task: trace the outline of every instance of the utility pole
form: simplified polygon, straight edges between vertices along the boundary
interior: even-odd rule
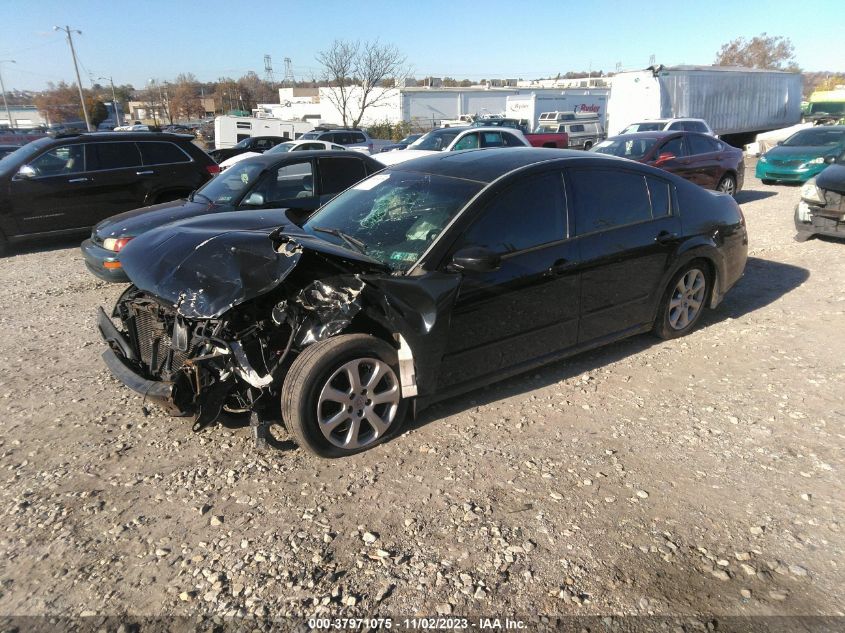
[[[5,89],[2,78],[2,72],[0,72],[0,91],[2,91],[3,97],[3,101],[6,112],[8,117],[10,129],[14,129],[15,127],[7,101]],[[8,59],[6,60],[0,60],[0,66],[4,63],[16,63],[15,60]]]
[[[98,77],[97,80],[103,80],[108,79],[110,83],[113,96],[113,100],[112,102],[115,113],[115,118],[116,126],[121,126],[120,116],[118,110],[116,96],[115,87],[111,76],[107,77]]]
[[[68,26],[62,27],[54,26],[54,30],[56,31],[60,30],[66,33],[72,55],[77,81],[77,85],[81,102],[86,125],[88,131],[92,131],[90,120],[81,85],[81,80],[78,67],[76,55],[72,39],[72,33],[75,32],[81,35],[81,31],[74,29],[72,29]]]

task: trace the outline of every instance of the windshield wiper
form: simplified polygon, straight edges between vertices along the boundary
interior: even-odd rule
[[[326,233],[337,237],[344,241],[347,245],[351,246],[363,254],[366,254],[366,247],[365,243],[352,236],[349,235],[343,232],[338,229],[326,227],[312,227],[313,230],[319,232]]]
[[[208,202],[213,204],[213,200],[209,197],[202,193],[198,191],[193,191],[189,199],[191,201],[193,201],[196,196],[199,196],[206,199]]]

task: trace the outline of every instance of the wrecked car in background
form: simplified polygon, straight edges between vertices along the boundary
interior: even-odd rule
[[[834,237],[845,238],[845,151],[834,159],[833,163],[817,176],[807,181],[801,188],[801,198],[796,206],[794,216],[796,231],[796,240],[802,242],[815,235],[824,235]]]
[[[320,456],[338,457],[367,449],[398,432],[406,411],[616,339],[651,330],[666,339],[684,335],[694,328],[706,306],[715,307],[743,273],[748,248],[744,220],[733,198],[708,192],[663,171],[621,159],[564,150],[519,148],[443,153],[398,165],[365,179],[331,201],[300,226],[250,227],[250,218],[236,212],[195,219],[148,232],[132,241],[123,251],[124,268],[133,283],[119,299],[110,316],[100,309],[98,326],[108,346],[103,359],[121,382],[178,415],[193,416],[196,430],[212,422],[224,411],[251,412],[258,429],[279,418],[300,446]]]

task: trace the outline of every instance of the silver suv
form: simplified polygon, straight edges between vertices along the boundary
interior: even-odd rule
[[[373,139],[364,131],[358,128],[332,128],[318,127],[313,130],[302,135],[296,140],[320,140],[342,145],[350,149],[367,153],[372,154],[374,147]]]

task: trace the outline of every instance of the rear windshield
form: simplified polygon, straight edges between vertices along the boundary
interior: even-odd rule
[[[419,139],[409,146],[409,149],[420,150],[442,151],[453,141],[462,130],[460,129],[450,129],[447,131],[441,131],[437,130],[430,132]]]
[[[631,124],[622,131],[623,134],[638,132],[643,132],[658,131],[662,130],[665,124],[661,122],[641,122],[639,123]]]
[[[601,142],[594,146],[591,151],[604,154],[627,158],[634,160],[638,160],[647,155],[658,140],[657,138],[642,138],[628,139],[622,138],[608,139]]]

